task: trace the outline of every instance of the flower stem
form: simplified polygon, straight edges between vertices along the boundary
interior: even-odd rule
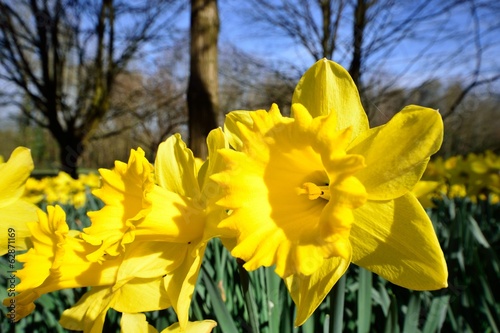
[[[243,263],[241,260],[237,260],[241,286],[244,295],[245,303],[249,318],[250,329],[249,332],[254,333],[260,333],[259,325],[255,303],[250,291],[250,278],[248,273],[243,267]]]
[[[345,297],[345,292],[346,278],[345,273],[334,286],[329,295],[330,317],[330,322],[329,329],[330,333],[338,333],[342,332],[343,326],[344,303]]]

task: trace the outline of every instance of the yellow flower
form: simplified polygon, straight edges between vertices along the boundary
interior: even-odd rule
[[[61,289],[104,284],[111,284],[115,279],[117,265],[111,264],[104,266],[87,261],[82,254],[89,250],[90,245],[70,234],[65,219],[65,212],[59,207],[47,206],[48,215],[42,211],[38,211],[38,222],[27,223],[32,235],[31,239],[33,246],[27,253],[17,256],[18,261],[24,263],[23,268],[17,274],[21,281],[15,290],[21,293],[14,297],[16,305],[16,321],[28,315],[35,307],[34,302],[37,298],[46,293]],[[11,298],[7,298],[3,304],[7,306]]]
[[[275,104],[268,113],[262,110],[252,113],[253,127],[239,126],[242,152],[227,149],[221,152],[230,170],[212,177],[226,187],[227,196],[219,201],[220,205],[234,211],[219,226],[239,231],[238,244],[232,251],[233,256],[246,260],[244,267],[249,270],[264,266],[276,265],[276,273],[282,277],[297,273],[310,276],[323,265],[324,258],[339,257],[350,260],[349,232],[353,217],[352,209],[363,204],[366,199],[365,188],[352,175],[365,165],[360,155],[347,155],[345,151],[351,135],[351,130],[335,132],[333,118],[318,117],[313,119],[302,105],[294,104],[295,119],[282,117]]]
[[[34,167],[29,148],[17,147],[12,153],[8,161],[4,163],[0,163],[0,224],[1,228],[0,241],[0,255],[4,255],[8,252],[23,250],[27,248],[26,240],[29,239],[30,233],[26,222],[33,222],[37,221],[37,206],[22,199],[26,182],[30,174]]]
[[[112,308],[123,313],[121,322],[122,330],[127,328],[131,323],[126,320],[127,314],[133,313],[139,315],[139,312],[160,310],[171,306],[170,301],[163,285],[163,281],[162,277],[151,279],[143,279],[135,278],[117,286],[109,287],[96,287],[87,292],[73,307],[64,311],[59,322],[65,329],[88,332],[102,332],[107,310]],[[149,331],[140,329],[135,332],[147,332]]]
[[[215,321],[209,320],[203,320],[205,321],[189,322],[187,325],[185,329],[182,329],[178,323],[174,324],[163,330],[162,331],[161,333],[173,333],[177,332],[194,333],[207,333],[212,332],[213,328],[217,325]]]
[[[57,176],[53,177],[45,177],[40,180],[33,178],[29,178],[26,183],[26,189],[24,195],[24,199],[33,203],[40,203],[43,199],[45,203],[51,205],[57,204],[72,205],[76,208],[81,208],[85,206],[86,202],[87,190],[98,188],[100,185],[100,177],[97,175],[92,173],[87,175],[83,174],[79,175],[79,179],[75,180],[65,172],[59,172]]]
[[[140,332],[151,333],[156,333],[158,332],[153,326],[149,325],[144,314],[128,313],[123,313],[121,320],[122,333],[136,333]],[[175,333],[179,332],[188,333],[208,333],[212,332],[213,328],[217,326],[216,322],[212,320],[203,320],[205,321],[188,322],[187,325],[183,328],[177,323],[173,324],[160,332],[163,333]]]
[[[231,144],[236,150],[224,149],[220,151],[226,163],[226,170],[211,177],[227,192],[218,204],[229,210],[229,215],[218,227],[238,232],[231,254],[245,261],[244,267],[249,270],[264,266],[276,265],[276,273],[283,278],[297,307],[296,325],[301,325],[317,307],[351,262],[366,268],[399,285],[412,289],[439,289],[447,286],[447,270],[445,260],[429,218],[411,191],[421,176],[431,155],[438,150],[442,142],[443,128],[441,117],[435,110],[414,106],[405,107],[386,125],[370,129],[355,86],[347,72],[340,66],[330,61],[320,59],[303,77],[295,90],[292,107],[293,118],[282,117],[277,107],[273,106],[269,112],[261,110],[254,112],[238,111],[228,115],[225,126]]]
[[[487,151],[483,154],[476,154],[470,153],[466,157],[460,156],[453,156],[445,160],[440,157],[430,163],[423,177],[424,180],[436,180],[448,185],[447,189],[441,193],[451,198],[460,198],[469,197],[474,203],[478,200],[494,200],[500,192],[500,158],[490,151]]]
[[[23,268],[17,274],[21,281],[15,290],[21,293],[12,298],[5,299],[3,303],[7,306],[12,300],[16,305],[16,322],[33,311],[36,299],[44,294],[67,288],[97,287],[91,290],[108,290],[109,306],[104,308],[99,313],[91,312],[87,313],[93,322],[98,322],[99,314],[105,316],[105,312],[110,306],[119,311],[123,308],[123,304],[129,304],[130,312],[138,312],[162,309],[171,305],[166,292],[160,293],[160,282],[163,286],[165,274],[179,266],[177,259],[177,249],[160,242],[135,242],[129,246],[122,256],[98,263],[89,261],[86,256],[96,250],[95,246],[87,243],[79,237],[81,232],[74,230],[69,230],[65,218],[65,212],[58,206],[47,206],[47,214],[39,210],[39,223],[30,223],[29,227],[31,231],[33,247],[26,253],[17,257],[19,261],[24,263]],[[155,302],[146,300],[150,293],[161,300]],[[92,306],[97,307],[95,299]],[[104,297],[101,302],[106,302]]]
[[[127,286],[121,294],[110,297],[109,290],[100,288],[87,293],[78,304],[64,312],[60,321],[61,325],[67,329],[88,332],[102,332],[106,312],[110,304],[120,304],[129,309],[133,305],[128,298],[129,294],[135,295],[139,292],[146,292],[145,297],[139,301],[145,303],[155,304],[161,299],[157,299],[159,294],[158,289],[141,282],[135,285]],[[139,333],[143,332],[148,333],[158,332],[155,328],[148,323],[143,313],[127,312],[123,312],[120,320],[121,332]],[[216,322],[209,320],[195,322],[187,322],[184,329],[181,329],[179,323],[173,324],[161,332],[209,333],[216,326]],[[97,320],[91,320],[94,316]]]
[[[34,204],[38,204],[39,203],[43,200],[45,196],[43,193],[45,187],[45,183],[40,180],[39,180],[35,178],[31,177],[27,179],[25,186],[25,191],[23,195],[23,199],[30,202]]]
[[[100,170],[103,186],[93,193],[104,201],[105,205],[100,211],[88,213],[92,223],[91,227],[85,229],[82,239],[99,247],[98,251],[88,255],[90,261],[106,261],[105,256],[112,257],[121,255],[129,246],[138,242],[160,242],[170,247],[170,251],[175,254],[175,263],[165,277],[165,288],[179,319],[180,324],[183,328],[187,323],[189,306],[205,249],[207,240],[218,235],[216,225],[224,211],[214,203],[220,195],[219,187],[208,177],[215,171],[221,168],[221,162],[216,150],[226,146],[223,132],[219,129],[211,132],[207,140],[210,154],[208,160],[199,168],[193,155],[178,135],[174,135],[161,144],[158,150],[154,169],[146,159],[142,150],[132,151],[128,164],[116,161],[114,170]]]

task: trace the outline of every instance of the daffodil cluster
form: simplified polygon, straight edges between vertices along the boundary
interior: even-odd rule
[[[296,87],[292,102],[292,117],[284,117],[276,104],[267,111],[233,111],[227,115],[223,129],[214,129],[207,138],[209,157],[203,164],[198,163],[179,135],[172,136],[159,146],[154,165],[147,160],[142,149],[132,150],[127,163],[117,161],[113,170],[101,169],[102,186],[93,193],[106,204],[101,210],[88,213],[92,224],[81,232],[68,229],[63,211],[57,207],[49,207],[47,213],[38,212],[38,221],[28,222],[33,248],[17,258],[25,265],[20,272],[19,294],[14,299],[18,307],[19,320],[33,310],[35,301],[40,295],[63,288],[92,287],[77,304],[63,313],[60,324],[69,329],[96,332],[101,331],[107,310],[111,308],[123,313],[121,326],[135,324],[138,332],[148,328],[143,312],[173,307],[179,318],[178,328],[183,331],[194,325],[205,325],[203,329],[210,330],[215,322],[188,323],[189,307],[207,243],[211,238],[220,238],[229,251],[248,271],[272,266],[285,283],[297,308],[295,325],[302,325],[319,305],[351,263],[364,267],[401,286],[417,290],[433,290],[447,287],[447,270],[445,260],[429,218],[411,191],[420,179],[430,158],[440,147],[443,134],[442,119],[437,111],[413,105],[405,108],[384,126],[370,128],[353,81],[342,67],[328,60],[320,60],[307,71]]]
[[[452,198],[456,197],[460,198],[469,197],[474,203],[478,200],[489,200],[493,203],[498,203],[500,199],[500,157],[495,154],[491,151],[487,151],[483,154],[477,154],[471,153],[465,156],[453,156],[446,159],[439,157],[430,162],[421,180],[417,185],[417,189],[416,194],[423,203],[428,206],[432,206],[432,199],[440,199],[443,195]]]
[[[77,208],[85,206],[87,196],[87,192],[89,192],[100,187],[100,176],[94,173],[84,174],[80,174],[78,179],[74,179],[68,174],[61,171],[54,177],[45,177],[38,179],[31,177],[26,181],[25,188],[24,199],[36,204],[44,203],[49,205],[60,204],[72,205]]]

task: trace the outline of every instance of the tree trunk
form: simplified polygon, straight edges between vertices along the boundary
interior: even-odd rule
[[[191,24],[190,75],[187,94],[187,98],[189,121],[189,145],[195,156],[205,159],[207,156],[206,137],[210,131],[218,126],[219,109],[218,94],[218,68],[217,45],[219,30],[219,21],[217,4],[217,0],[191,0]]]
[[[82,141],[74,136],[66,134],[62,139],[58,138],[60,166],[60,170],[69,174],[73,179],[78,179],[78,170],[79,160],[84,151],[84,146]]]
[[[349,72],[354,82],[359,90],[359,85],[361,73],[361,68],[363,55],[362,52],[363,43],[364,31],[366,24],[366,15],[369,5],[366,0],[357,0],[354,15],[353,38],[353,54],[351,62],[349,69]]]

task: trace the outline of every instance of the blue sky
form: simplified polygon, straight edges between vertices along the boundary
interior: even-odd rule
[[[421,37],[402,41],[387,53],[374,54],[370,59],[377,71],[399,76],[405,69],[410,68],[400,78],[402,85],[413,85],[432,77],[463,79],[470,77],[476,64],[476,44],[484,49],[481,67],[484,77],[500,72],[500,61],[498,56],[500,52],[500,10],[497,14],[494,10],[486,11],[476,7],[476,12],[481,18],[475,22],[472,18],[470,6],[464,5],[453,8],[448,14],[425,20],[417,28]],[[289,39],[258,28],[247,21],[248,13],[240,9],[241,3],[233,0],[220,0],[219,5],[221,21],[220,42],[234,44],[249,53],[270,61],[287,61],[300,68],[306,69],[312,64],[314,60],[303,47]],[[351,25],[347,16],[346,26],[341,28],[341,34],[350,34]],[[402,13],[400,8],[395,8],[392,14],[395,20],[407,13]],[[340,59],[333,59],[346,67],[350,60],[340,57]],[[434,43],[430,43],[430,39],[425,39],[424,35],[437,38]],[[475,40],[474,31],[480,31],[480,40]],[[488,1],[477,1],[478,6],[488,4]],[[368,30],[367,34],[376,33]],[[429,7],[429,12],[434,9]]]

